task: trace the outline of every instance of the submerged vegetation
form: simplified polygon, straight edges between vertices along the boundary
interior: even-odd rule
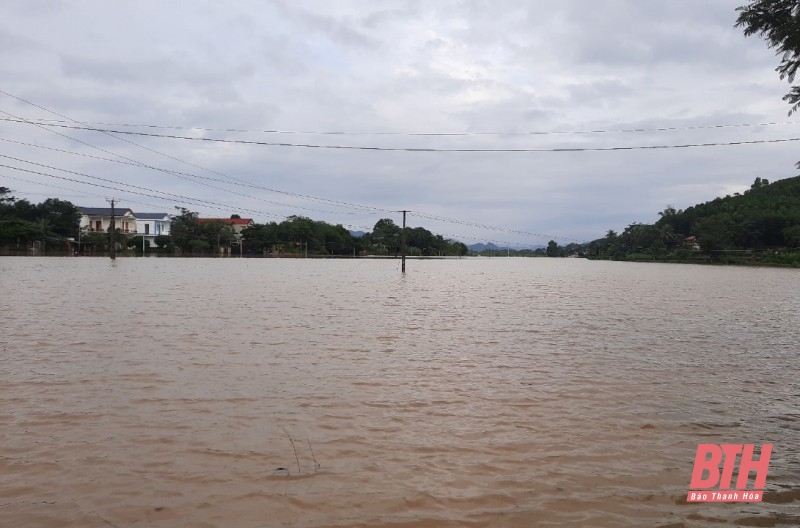
[[[46,250],[65,250],[65,241],[77,233],[80,211],[70,202],[53,198],[49,198],[38,204],[32,204],[24,199],[17,199],[11,195],[11,190],[5,187],[0,187],[0,248],[5,248],[16,251],[23,251],[32,246]]]
[[[215,255],[223,252],[256,256],[268,255],[349,256],[397,256],[402,250],[403,229],[387,218],[378,220],[371,232],[356,236],[341,225],[335,225],[301,216],[291,216],[278,223],[254,224],[243,227],[239,233],[223,219],[200,221],[197,213],[178,207],[178,213],[172,217],[171,235],[161,235],[154,238],[155,247],[150,247],[150,240],[144,241],[148,254],[172,255],[176,254]],[[101,254],[109,250],[110,233],[81,231],[79,227],[81,215],[79,208],[67,201],[50,198],[39,204],[32,204],[26,200],[13,197],[10,189],[0,186],[0,251],[15,254],[30,254],[33,248],[37,254],[72,253],[75,249],[74,241],[79,240],[89,253]],[[468,253],[466,245],[458,241],[446,239],[422,227],[405,227],[405,234],[408,256],[462,256]],[[141,234],[123,232],[118,227],[115,235],[117,250],[140,254],[143,243]]]
[[[348,255],[399,255],[401,251],[403,229],[395,224],[393,220],[386,218],[377,221],[372,231],[361,236],[355,236],[341,225],[334,225],[300,216],[291,216],[279,223],[256,224],[242,229],[242,237],[244,250],[251,253],[288,252],[307,251],[309,255],[343,256]],[[405,227],[405,234],[408,254],[420,256],[460,256],[467,254],[467,248],[463,243],[446,239],[421,227]]]
[[[758,177],[748,190],[680,210],[670,206],[665,208],[653,224],[631,223],[620,234],[610,229],[604,237],[585,244],[572,244],[562,247],[552,240],[546,247],[528,250],[494,249],[475,254],[505,256],[583,256],[591,259],[800,266],[800,180],[800,176],[771,183]],[[399,256],[402,250],[403,229],[387,218],[378,220],[371,231],[358,236],[341,226],[300,216],[291,216],[280,222],[247,225],[238,232],[224,220],[198,221],[198,214],[179,207],[179,213],[172,217],[171,235],[155,237],[156,248],[148,248],[148,253],[168,255],[181,254],[219,254],[224,247],[225,253],[258,256]],[[69,241],[77,237],[100,253],[108,248],[109,233],[78,233],[80,210],[69,202],[50,197],[39,205],[15,199],[8,188],[0,187],[0,250],[25,255],[31,247],[36,247],[52,253],[69,251]],[[463,256],[471,253],[464,243],[444,238],[421,227],[406,227],[405,232],[408,256]],[[124,235],[117,230],[118,245],[132,252],[142,251],[141,235]]]

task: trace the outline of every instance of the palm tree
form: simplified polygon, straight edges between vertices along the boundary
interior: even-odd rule
[[[673,248],[676,241],[677,237],[672,226],[668,224],[659,229],[659,238],[665,247],[669,248]]]
[[[54,238],[54,233],[52,229],[52,224],[49,219],[45,218],[40,218],[35,222],[37,238],[41,241],[41,251],[43,255],[46,250],[46,245],[48,240]]]

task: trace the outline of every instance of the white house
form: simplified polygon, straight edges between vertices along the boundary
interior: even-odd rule
[[[155,247],[155,237],[162,235],[166,236],[171,234],[171,217],[166,213],[136,213],[136,227],[137,235],[144,237],[146,241],[149,241],[150,247]]]
[[[82,215],[80,221],[80,228],[83,232],[92,233],[107,233],[110,227],[111,223],[112,212],[111,208],[100,208],[78,207]],[[125,208],[116,208],[114,212],[115,222],[115,228],[126,234],[137,234],[137,228],[136,217],[131,209]]]

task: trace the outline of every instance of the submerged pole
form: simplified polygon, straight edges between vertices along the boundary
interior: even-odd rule
[[[115,236],[115,200],[113,197],[110,201],[111,209],[110,234],[110,259],[115,261],[116,255],[116,250],[115,243],[116,245]]]
[[[407,252],[406,235],[406,215],[409,211],[403,209],[403,219],[401,235],[401,246],[402,256],[401,273],[406,274],[406,256]]]

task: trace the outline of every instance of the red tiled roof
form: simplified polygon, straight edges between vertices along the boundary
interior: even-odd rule
[[[211,222],[220,221],[230,225],[248,225],[254,221],[250,218],[197,218],[197,222],[201,224]]]

